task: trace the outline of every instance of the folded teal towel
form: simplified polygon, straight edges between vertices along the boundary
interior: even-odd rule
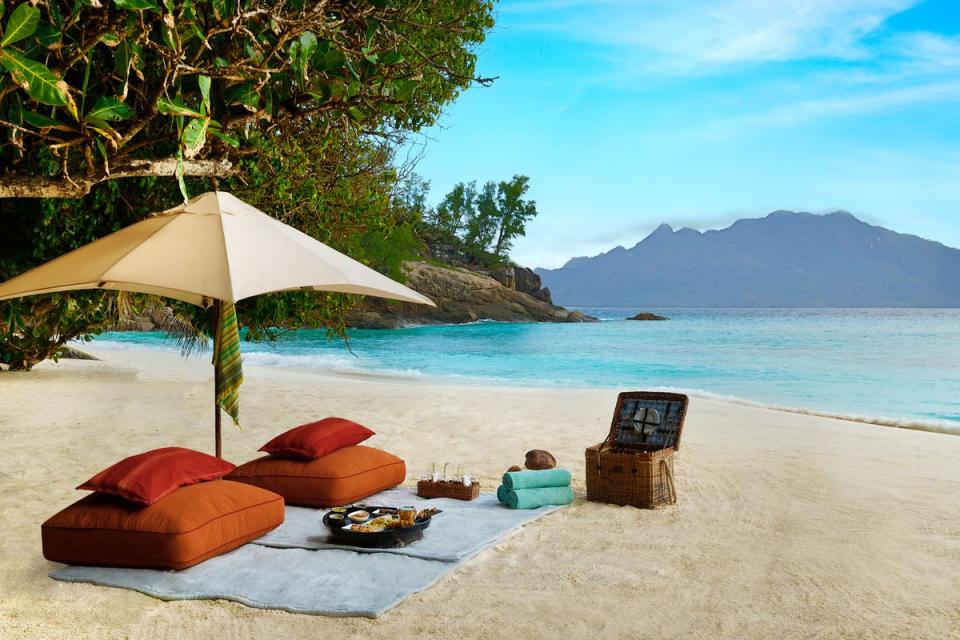
[[[551,487],[562,487],[569,486],[571,482],[571,474],[567,469],[553,468],[555,469],[512,472],[505,473],[502,480],[503,484],[509,489],[525,489]]]
[[[512,490],[502,486],[498,490],[498,500],[503,489],[503,498],[501,502],[511,509],[533,509],[549,505],[567,505],[573,502],[574,496],[572,488],[568,486],[564,487],[548,487]]]
[[[506,495],[509,490],[506,486],[500,485],[497,490],[497,495],[498,501],[502,504],[506,504]]]

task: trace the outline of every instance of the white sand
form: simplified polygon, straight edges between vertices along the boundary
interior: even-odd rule
[[[435,386],[247,366],[242,390],[243,432],[225,425],[225,457],[237,463],[255,457],[257,447],[284,428],[327,415],[343,415],[371,425],[379,434],[369,442],[406,458],[412,478],[435,461],[452,461],[481,472],[486,486],[531,448],[547,448],[573,473],[578,499],[572,507],[537,521],[378,620],[314,617],[208,601],[166,603],[129,591],[53,581],[40,549],[40,523],[82,494],[72,489],[95,472],[125,456],[163,445],[212,450],[211,372],[207,361],[149,352],[110,352],[103,363],[67,361],[43,365],[27,375],[0,373],[0,428],[6,461],[0,468],[0,638],[391,638],[960,638],[960,437],[874,426],[693,398],[677,463],[678,506],[652,511],[584,502],[584,449],[605,437],[617,392],[604,390],[545,390]]]

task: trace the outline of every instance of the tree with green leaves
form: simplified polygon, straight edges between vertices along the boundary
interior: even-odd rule
[[[435,208],[426,212],[425,223],[444,240],[461,242],[464,250],[478,260],[496,263],[506,261],[514,240],[526,233],[526,223],[537,215],[536,201],[524,199],[529,187],[529,177],[516,174],[510,181],[486,182],[478,192],[476,182],[457,183]]]
[[[536,202],[532,200],[523,200],[529,188],[529,180],[527,176],[516,175],[508,182],[500,182],[497,188],[496,200],[494,209],[496,213],[494,217],[497,224],[496,240],[493,246],[493,254],[499,257],[505,256],[512,247],[513,240],[518,237],[522,237],[526,232],[526,223],[537,215]]]
[[[411,251],[410,213],[393,197],[399,176],[393,152],[408,134],[435,123],[444,106],[472,84],[491,82],[475,73],[475,49],[492,25],[492,3],[485,0],[294,1],[279,3],[256,0],[50,0],[0,5],[0,281],[212,187],[230,190],[280,219],[374,267],[395,274],[404,251]],[[115,294],[92,292],[0,302],[0,361],[22,369],[54,354],[63,342],[112,325],[118,309],[143,308],[150,301],[120,300]],[[261,297],[238,305],[241,319],[254,339],[275,337],[277,328],[321,325],[342,333],[345,315],[357,300],[340,294],[287,293]],[[174,312],[202,333],[208,320],[202,310],[174,305]]]
[[[448,241],[452,241],[462,235],[468,220],[475,214],[477,197],[476,182],[457,184],[432,211],[428,212],[427,219],[428,224],[439,233],[440,237]]]
[[[84,0],[20,3],[8,13],[0,40],[0,65],[6,72],[0,81],[0,197],[77,197],[102,181],[125,177],[187,175],[221,178],[237,174],[237,161],[255,147],[259,135],[290,136],[311,128],[354,128],[382,136],[394,131],[415,131],[434,122],[443,106],[473,81],[490,83],[474,73],[475,57],[468,48],[480,42],[492,24],[492,3],[480,0],[397,1],[301,0],[280,3],[261,0]]]

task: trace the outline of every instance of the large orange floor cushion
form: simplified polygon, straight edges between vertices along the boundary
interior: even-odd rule
[[[224,480],[214,480],[182,487],[149,506],[141,506],[112,495],[97,493],[90,494],[53,516],[42,525],[43,556],[49,560],[68,564],[166,569],[183,569],[236,548],[280,525],[284,518],[284,504],[281,496],[250,485]]]
[[[404,482],[407,469],[403,460],[387,452],[368,446],[356,445],[342,448],[334,452],[313,460],[304,460],[264,456],[241,465],[226,477],[231,480],[253,484],[283,496],[287,504],[312,507],[326,507],[348,504]]]

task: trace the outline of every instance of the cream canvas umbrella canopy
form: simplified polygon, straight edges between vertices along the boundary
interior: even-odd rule
[[[296,290],[319,290],[374,296],[434,306],[431,300],[247,204],[227,192],[208,192],[172,209],[151,216],[0,284],[0,300],[25,296],[85,289],[107,289],[152,294],[204,306],[232,303],[263,293]],[[220,408],[215,411],[216,453],[220,455]]]

